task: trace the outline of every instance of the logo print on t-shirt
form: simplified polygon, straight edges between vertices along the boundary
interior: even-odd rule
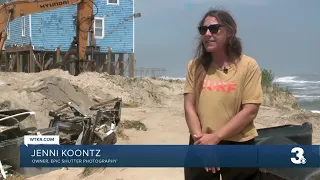
[[[205,89],[211,91],[223,92],[227,93],[231,93],[231,92],[236,90],[237,88],[237,83],[232,83],[221,81],[216,81],[204,80],[203,87],[202,89]]]

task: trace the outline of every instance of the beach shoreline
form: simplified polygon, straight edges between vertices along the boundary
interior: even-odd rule
[[[113,76],[102,73],[88,72],[75,77],[62,70],[50,70],[32,74],[8,72],[0,72],[0,79],[3,83],[0,86],[0,104],[2,108],[22,108],[31,110],[36,112],[37,124],[39,128],[48,127],[48,112],[53,109],[57,108],[61,102],[71,100],[77,103],[81,109],[85,111],[98,96],[101,99],[110,99],[121,96],[125,105],[122,111],[122,120],[131,121],[138,121],[142,123],[146,126],[147,130],[143,131],[134,129],[125,129],[124,132],[127,138],[119,138],[117,144],[188,144],[188,129],[184,118],[183,97],[184,82],[180,79],[158,78],[131,78],[119,76]],[[320,144],[320,114],[305,110],[300,109],[296,107],[296,98],[285,91],[270,91],[264,92],[264,100],[257,117],[254,122],[257,128],[264,128],[290,124],[302,124],[305,122],[309,122],[313,124],[313,144]],[[39,179],[48,180],[68,179],[72,180],[89,179],[103,180],[107,175],[109,179],[134,180],[148,180],[152,177],[153,180],[172,180],[183,179],[183,168],[120,168],[98,169],[85,177],[82,178],[83,168],[70,168],[67,170],[58,170],[27,178],[30,180],[35,180]]]

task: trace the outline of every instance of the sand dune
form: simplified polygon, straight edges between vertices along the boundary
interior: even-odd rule
[[[48,112],[65,102],[72,101],[78,104],[85,113],[88,107],[94,103],[94,99],[98,98],[103,99],[109,99],[120,96],[128,108],[123,108],[122,115],[122,120],[138,120],[146,125],[148,131],[124,130],[128,138],[118,140],[118,144],[186,144],[188,140],[188,130],[184,119],[182,90],[183,91],[183,81],[179,80],[163,80],[147,78],[130,78],[118,76],[112,76],[105,74],[91,73],[84,73],[76,77],[70,75],[66,72],[59,70],[52,70],[34,74],[0,72],[0,80],[5,83],[0,84],[0,108],[25,108],[36,112],[37,124],[39,128],[47,127],[49,122]],[[314,132],[313,137],[313,144],[320,144],[320,114],[312,113],[308,111],[299,110],[294,97],[287,93],[269,90],[264,96],[264,101],[255,123],[258,128],[269,127],[287,124],[301,124],[304,122],[309,122],[313,123]],[[112,168],[104,170],[99,170],[84,178],[80,176],[84,169],[78,168],[66,170],[59,170],[29,178],[31,180],[35,179],[54,180],[66,179],[70,180],[77,179],[86,179],[133,180],[174,180],[183,179],[183,170],[180,168]]]

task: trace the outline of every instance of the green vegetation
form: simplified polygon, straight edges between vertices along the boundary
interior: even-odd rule
[[[294,97],[288,88],[284,88],[273,82],[274,80],[274,76],[271,70],[262,69],[262,78],[261,82],[264,93],[264,104],[267,106],[282,108],[284,108],[284,106],[289,106],[294,109],[299,109],[299,105],[298,105],[296,100],[294,100]]]
[[[28,178],[22,175],[16,174],[15,175],[9,176],[8,175],[7,180],[24,180]]]
[[[279,95],[279,93],[284,93],[288,95],[292,95],[289,89],[287,88],[283,88],[281,87],[277,84],[273,82],[274,80],[274,75],[271,70],[262,69],[262,81],[261,79],[262,86],[264,91],[270,92],[270,89],[272,93],[276,93],[273,95]]]
[[[134,129],[138,131],[147,131],[147,128],[145,124],[138,120],[122,120],[124,121],[120,122],[120,126],[124,129]]]
[[[106,168],[92,168],[86,167],[82,172],[80,175],[81,178],[84,178],[91,175],[96,172],[99,172],[100,170],[100,172],[104,170]]]
[[[138,131],[146,131],[148,130],[145,124],[138,120],[122,120],[120,123],[119,127],[117,131],[117,133],[118,137],[119,137],[125,140],[129,140],[129,138],[124,132],[125,129],[134,129]]]
[[[267,88],[272,87],[274,78],[274,76],[271,70],[262,69],[262,87]]]

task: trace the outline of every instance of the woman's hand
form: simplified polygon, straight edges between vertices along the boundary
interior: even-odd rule
[[[212,167],[214,168],[208,168],[206,167],[205,169],[207,172],[212,171],[210,172],[215,173],[221,170],[220,169],[220,168],[217,167],[217,168]]]
[[[200,139],[203,135],[204,134],[195,134],[197,135],[192,135],[192,137],[194,141],[195,142]]]
[[[193,144],[198,145],[217,145],[221,140],[221,138],[215,133],[211,133],[213,134],[204,134],[196,136],[194,134],[195,143]],[[206,167],[205,169],[207,172],[212,171],[210,172],[215,173],[221,170],[220,169],[219,167],[214,167],[210,168]]]
[[[195,137],[194,139],[198,139],[193,143],[196,145],[217,145],[221,140],[221,138],[216,134],[218,133],[213,133],[211,134],[204,134],[196,136]]]

